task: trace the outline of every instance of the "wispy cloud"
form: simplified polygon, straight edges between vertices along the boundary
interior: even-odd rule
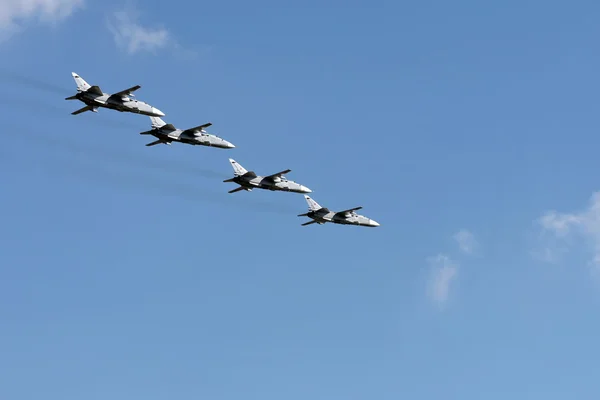
[[[463,229],[456,233],[453,237],[456,241],[459,247],[462,252],[468,254],[472,254],[478,248],[478,244],[473,234],[469,230]]]
[[[107,26],[118,48],[132,55],[138,53],[144,52],[156,54],[160,50],[168,50],[177,54],[175,55],[189,57],[194,55],[194,53],[182,47],[168,30],[164,27],[149,28],[144,26],[139,22],[140,18],[140,14],[133,5],[130,3],[121,10],[114,12],[107,21]]]
[[[561,255],[565,253],[567,249],[572,243],[572,239],[580,238],[588,246],[592,253],[590,264],[594,273],[600,273],[600,191],[592,194],[587,208],[574,212],[561,213],[554,210],[546,212],[543,216],[539,218],[536,222],[542,231],[542,240],[544,240],[544,249],[540,252],[538,252],[538,256],[546,261],[557,261]]]
[[[431,273],[428,288],[428,294],[431,299],[440,306],[444,306],[448,300],[450,287],[458,272],[458,264],[447,256],[442,254],[428,259],[431,269]]]
[[[35,19],[45,23],[56,23],[62,21],[84,5],[84,0],[0,0],[0,40],[6,40],[15,33],[23,29],[26,22]]]

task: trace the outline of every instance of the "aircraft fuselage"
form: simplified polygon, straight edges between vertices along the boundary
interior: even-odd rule
[[[335,212],[330,211],[324,212],[314,211],[310,212],[306,215],[320,223],[324,223],[328,222],[337,224],[352,225],[364,226],[369,227],[377,227],[380,225],[377,222],[364,216],[356,214],[348,216],[340,215]]]
[[[176,131],[166,132],[154,129],[146,132],[142,132],[142,134],[149,134],[160,140],[178,142],[193,145],[197,145],[227,149],[236,148],[233,144],[221,138],[214,135],[202,132],[201,134],[197,135],[186,133],[180,130]]]
[[[273,181],[260,176],[249,179],[239,176],[232,179],[235,183],[246,188],[252,189],[256,188],[274,191],[282,191],[298,193],[311,193],[312,191],[306,187],[295,182],[287,180]]]
[[[88,106],[112,109],[121,112],[127,112],[157,117],[164,116],[164,113],[144,102],[133,99],[121,100],[113,98],[108,94],[104,94],[100,96],[90,94],[85,92],[77,93],[77,98]]]

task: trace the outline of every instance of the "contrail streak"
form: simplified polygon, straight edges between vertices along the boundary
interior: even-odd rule
[[[70,93],[74,92],[74,90],[70,90],[65,87],[60,86],[56,85],[33,78],[25,76],[14,71],[10,71],[4,68],[0,68],[0,76],[2,79],[10,81],[10,82],[20,84],[35,89],[40,89],[52,93],[60,94],[66,96]]]
[[[184,174],[196,177],[201,176],[209,178],[218,178],[223,179],[231,177],[224,173],[191,165],[180,160],[173,160],[163,161],[153,157],[147,157],[115,148],[103,150],[95,145],[89,146],[69,140],[58,132],[52,136],[40,132],[36,134],[10,121],[5,121],[3,127],[8,129],[1,131],[0,135],[18,132],[18,135],[11,135],[12,139],[29,140],[34,137],[36,142],[41,142],[49,145],[61,147],[71,152],[83,152],[113,161],[158,169],[169,170],[178,174]],[[4,96],[0,96],[0,103],[9,106],[20,106],[38,113],[42,110],[46,111],[53,116],[65,111],[54,104],[42,102],[37,99],[29,99]],[[93,122],[113,128],[121,128],[125,125],[135,127],[136,131],[142,130],[138,126],[104,118]]]
[[[45,113],[54,117],[61,116],[77,118],[69,114],[77,108],[69,107],[69,103],[65,102],[63,108],[53,103],[43,101],[34,96],[26,97],[22,95],[17,96],[13,94],[3,93],[0,96],[0,104],[11,107],[29,111],[36,114]],[[116,121],[109,117],[112,110],[108,110],[108,113],[99,113],[93,116],[97,119],[93,122],[96,124],[114,128],[127,128],[140,130],[140,125],[129,121]]]
[[[101,149],[62,139],[60,136],[34,135],[35,143],[40,143],[61,148],[73,156],[84,155],[85,158],[74,157],[72,162],[67,166],[64,159],[60,159],[59,163],[65,166],[64,170],[71,175],[89,181],[92,175],[94,179],[106,184],[129,189],[135,188],[163,195],[170,195],[183,199],[196,202],[204,201],[222,205],[227,205],[267,212],[289,215],[298,210],[280,204],[268,201],[262,201],[248,196],[230,195],[224,192],[209,191],[200,185],[179,183],[171,179],[167,181],[151,172],[147,175],[138,174],[131,177],[131,170],[123,169],[113,172],[101,166],[104,161],[110,161],[112,166],[116,162],[135,167],[153,168],[167,172],[174,177],[188,176],[195,179],[199,176],[214,179],[228,178],[231,176],[215,171],[188,166],[182,167],[154,159],[141,157],[136,154],[110,149]],[[32,139],[31,132],[21,132],[25,134],[12,136],[21,140]],[[99,164],[92,165],[84,161],[92,162],[90,156],[98,158]],[[5,143],[9,139],[3,139]]]
[[[80,163],[76,166],[64,164],[64,160],[60,160],[67,174],[88,182],[92,179],[96,183],[128,190],[140,190],[173,197],[194,203],[207,202],[223,206],[229,206],[256,211],[292,216],[297,209],[270,202],[255,199],[247,197],[246,198],[231,196],[223,192],[209,191],[199,186],[195,186],[170,180],[164,180],[154,175],[126,174],[121,171],[111,171],[96,165]]]
[[[181,160],[177,161],[171,160],[161,160],[155,157],[145,156],[120,149],[114,148],[104,148],[78,143],[63,136],[58,133],[54,135],[50,132],[36,134],[26,129],[8,124],[3,125],[9,128],[2,131],[0,134],[5,134],[18,132],[18,135],[12,135],[3,140],[13,139],[26,141],[33,140],[35,144],[40,143],[47,145],[61,148],[73,154],[78,153],[96,157],[101,160],[126,164],[131,166],[158,169],[170,172],[179,175],[186,175],[194,178],[203,177],[217,179],[225,179],[231,176],[222,172],[203,168],[185,163]]]
[[[222,192],[212,192],[198,186],[178,183],[172,180],[166,181],[155,175],[139,175],[127,177],[122,170],[112,173],[98,165],[87,165],[80,159],[75,159],[76,165],[71,164],[64,169],[70,174],[89,181],[90,173],[82,173],[84,168],[94,173],[95,178],[107,184],[129,189],[135,188],[155,192],[162,195],[169,195],[195,202],[202,201],[288,215],[298,210],[272,202],[259,200],[248,196],[232,195]],[[117,149],[102,149],[96,146],[90,146],[70,140],[58,134],[51,136],[45,132],[36,134],[21,126],[16,126],[10,121],[4,121],[4,129],[0,134],[6,134],[4,142],[10,139],[27,140],[61,148],[72,154],[80,154],[97,157],[102,161],[117,162],[139,167],[159,169],[179,177],[186,175],[192,178],[204,177],[214,179],[225,179],[231,176],[221,172],[202,168],[179,161],[164,161]],[[0,104],[30,110],[35,113],[46,112],[54,117],[63,113],[70,118],[70,111],[65,101],[65,107],[41,101],[35,95],[19,98],[12,94],[0,95]],[[66,96],[72,94],[72,90],[0,68],[0,78],[32,88]],[[109,120],[106,114],[99,114],[96,123],[113,127],[139,129],[139,125],[122,121]],[[64,164],[64,159],[58,163]]]

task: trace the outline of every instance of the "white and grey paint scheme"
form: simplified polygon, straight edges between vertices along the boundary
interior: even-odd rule
[[[289,169],[267,176],[258,176],[255,172],[247,170],[234,160],[233,159],[229,159],[234,171],[234,177],[223,181],[224,182],[234,182],[241,186],[228,192],[229,193],[237,192],[242,190],[251,191],[255,188],[276,191],[282,191],[300,193],[312,193],[312,191],[307,187],[287,179],[284,175],[292,171]]]
[[[377,227],[381,225],[374,220],[355,213],[355,211],[362,209],[362,207],[357,207],[341,211],[332,211],[320,205],[306,194],[305,197],[309,209],[308,213],[300,214],[297,216],[307,216],[313,220],[300,225],[304,226],[316,223],[321,224],[327,223],[327,222],[339,224],[363,226],[370,227]]]
[[[133,92],[141,88],[141,86],[137,85],[113,94],[103,93],[99,86],[95,86],[90,85],[76,73],[72,71],[72,75],[77,85],[77,94],[66,98],[65,100],[78,100],[86,104],[86,106],[71,113],[73,116],[88,111],[97,112],[99,108],[106,108],[120,111],[159,117],[165,115],[162,111],[144,102],[135,99]]]
[[[226,140],[205,131],[205,128],[212,126],[212,123],[206,123],[202,125],[183,130],[177,128],[171,124],[167,123],[158,117],[150,117],[152,130],[140,132],[140,135],[151,135],[159,139],[145,145],[147,146],[153,146],[157,144],[164,144],[169,145],[173,142],[178,142],[193,145],[200,145],[227,149],[236,148],[233,144]]]

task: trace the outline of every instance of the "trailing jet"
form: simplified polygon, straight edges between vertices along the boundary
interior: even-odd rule
[[[150,117],[152,128],[150,131],[140,132],[140,135],[151,135],[159,139],[145,145],[147,146],[153,146],[157,144],[165,144],[170,145],[173,141],[194,145],[200,145],[227,149],[236,148],[233,144],[215,135],[207,133],[204,129],[212,125],[212,123],[208,123],[184,130],[176,128],[172,124],[168,124],[158,117]]]
[[[241,186],[228,192],[229,193],[233,193],[242,190],[251,191],[255,188],[264,189],[275,191],[285,191],[299,193],[311,193],[312,191],[308,188],[293,181],[286,179],[284,175],[292,171],[289,169],[267,176],[259,176],[252,171],[248,171],[233,159],[229,159],[230,162],[234,170],[234,178],[225,180],[222,182],[234,182]]]
[[[321,224],[328,222],[339,224],[356,225],[360,226],[375,227],[381,226],[378,222],[361,215],[355,213],[355,211],[362,209],[362,207],[357,207],[337,212],[328,209],[321,206],[309,196],[305,195],[306,202],[308,203],[309,209],[308,213],[297,215],[300,216],[307,216],[313,220],[300,225],[304,226],[316,223]]]
[[[123,112],[127,112],[159,117],[165,115],[162,111],[144,102],[133,99],[134,95],[133,92],[141,88],[141,86],[137,85],[114,94],[105,93],[97,86],[91,86],[75,72],[71,72],[77,86],[77,94],[66,98],[65,100],[78,100],[86,104],[86,106],[70,114],[75,115],[88,111],[97,112],[99,107],[111,109]]]

